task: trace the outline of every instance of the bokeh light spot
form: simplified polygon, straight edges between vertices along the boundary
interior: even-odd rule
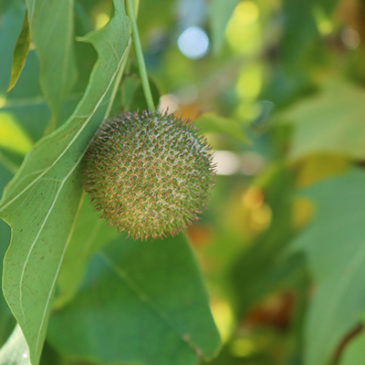
[[[183,55],[191,59],[199,59],[203,57],[208,51],[209,47],[209,39],[205,31],[199,27],[193,26],[184,30],[180,35],[177,42],[179,49]]]
[[[237,85],[237,91],[238,95],[244,99],[252,100],[256,99],[260,92],[262,87],[262,68],[258,65],[252,65],[252,66],[245,68],[241,73],[238,80]]]
[[[242,201],[245,207],[249,209],[253,209],[260,208],[264,202],[264,197],[263,193],[259,188],[255,187],[250,187],[243,193],[242,197]]]
[[[211,303],[212,313],[220,335],[223,343],[225,343],[229,338],[232,332],[233,324],[233,313],[231,308],[228,302],[221,300],[216,300]]]
[[[230,151],[226,151],[220,150],[222,151],[215,151],[213,159],[213,163],[214,163],[216,167],[216,171],[217,175],[231,175],[236,173],[239,171],[240,163],[239,159],[237,155]]]
[[[255,350],[255,345],[253,341],[247,338],[240,338],[233,341],[230,347],[232,354],[237,357],[247,357],[251,355]]]
[[[0,128],[1,132],[0,137],[0,147],[19,153],[24,154],[30,149],[32,145],[32,141],[30,139],[17,123],[13,116],[7,113],[0,113]]]
[[[6,98],[2,95],[0,95],[0,107],[4,107],[6,103]]]
[[[226,34],[228,42],[234,51],[246,54],[253,54],[259,51],[261,44],[261,33],[259,21],[259,7],[252,1],[245,1],[238,4],[227,27]]]
[[[319,32],[323,35],[327,35],[331,33],[333,30],[333,25],[331,21],[325,13],[323,9],[319,6],[315,6],[313,9],[313,14],[316,21]]]
[[[358,32],[353,28],[349,27],[345,27],[341,33],[341,38],[343,42],[346,46],[349,49],[353,50],[359,47],[361,42],[360,36]]]
[[[177,111],[179,107],[179,102],[177,97],[171,94],[164,94],[166,95],[162,95],[160,98],[159,108],[161,113],[173,113]]]
[[[107,14],[103,12],[100,12],[96,17],[95,22],[95,26],[96,30],[100,29],[106,25],[109,21],[110,20],[110,16]]]
[[[243,24],[251,24],[257,21],[258,20],[259,12],[258,6],[252,1],[244,1],[246,2],[241,2],[236,8],[234,14],[234,15],[237,19],[237,20]]]

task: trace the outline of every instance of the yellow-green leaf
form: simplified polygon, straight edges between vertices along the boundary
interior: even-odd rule
[[[24,16],[23,25],[14,50],[13,55],[11,74],[9,85],[7,91],[8,92],[13,88],[18,80],[21,73],[24,67],[30,45],[30,35],[28,17],[28,12],[26,12]]]

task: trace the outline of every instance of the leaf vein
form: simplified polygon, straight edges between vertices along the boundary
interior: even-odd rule
[[[76,168],[82,157],[79,160],[69,172],[62,180],[58,189],[55,195],[51,205],[44,219],[36,236],[31,245],[23,265],[19,285],[19,300],[22,313],[25,318],[25,314],[23,304],[23,282],[25,274],[25,271],[34,248],[43,230],[45,225],[47,222],[50,215],[51,214],[60,194],[64,185]]]
[[[124,57],[121,57],[121,59],[116,70],[110,80],[110,81],[101,97],[99,99],[94,108],[85,121],[80,127],[80,129],[76,132],[74,137],[71,140],[66,147],[54,161],[51,165],[44,169],[43,173],[42,173],[30,183],[20,192],[12,199],[1,207],[1,210],[5,210],[8,207],[22,195],[27,191],[39,180],[49,171],[54,167],[57,163],[66,153],[87,125],[90,120],[93,116],[103,100],[118,73],[121,66],[124,60]],[[76,115],[70,118],[71,120],[75,118],[79,118],[81,117]],[[25,160],[27,160],[29,155],[27,155]],[[23,166],[26,164],[24,162]],[[19,175],[21,172],[19,170]]]
[[[44,310],[42,314],[42,317],[37,336],[36,344],[36,348],[38,348],[41,335],[42,328],[44,324],[46,317],[47,311],[49,307],[51,299],[61,267],[62,263],[70,241],[76,226],[76,223],[81,210],[82,205],[84,198],[84,193],[82,193],[80,199],[79,203],[78,208],[76,211],[72,226],[71,226],[65,245],[61,256],[59,261],[55,275],[53,279]]]
[[[113,271],[116,275],[133,293],[151,309],[153,313],[170,327],[170,328],[184,344],[200,358],[204,358],[203,357],[201,349],[194,344],[192,342],[189,334],[181,334],[179,331],[163,312],[160,311],[152,302],[151,298],[141,291],[137,284],[129,277],[127,273],[123,270],[104,253],[100,252],[98,254],[111,271]]]

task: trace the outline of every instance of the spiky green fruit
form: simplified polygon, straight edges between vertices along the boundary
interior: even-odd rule
[[[214,171],[211,152],[207,143],[198,133],[195,127],[172,115],[144,111],[139,113],[128,113],[106,120],[99,129],[90,144],[83,161],[85,189],[90,194],[92,203],[108,223],[117,227],[118,231],[126,231],[133,239],[144,239],[162,237],[176,234],[197,218],[206,204],[213,179]]]

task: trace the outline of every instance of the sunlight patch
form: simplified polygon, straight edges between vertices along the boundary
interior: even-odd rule
[[[0,147],[19,153],[24,154],[30,149],[32,145],[32,141],[17,123],[16,119],[12,115],[8,113],[0,113]]]

